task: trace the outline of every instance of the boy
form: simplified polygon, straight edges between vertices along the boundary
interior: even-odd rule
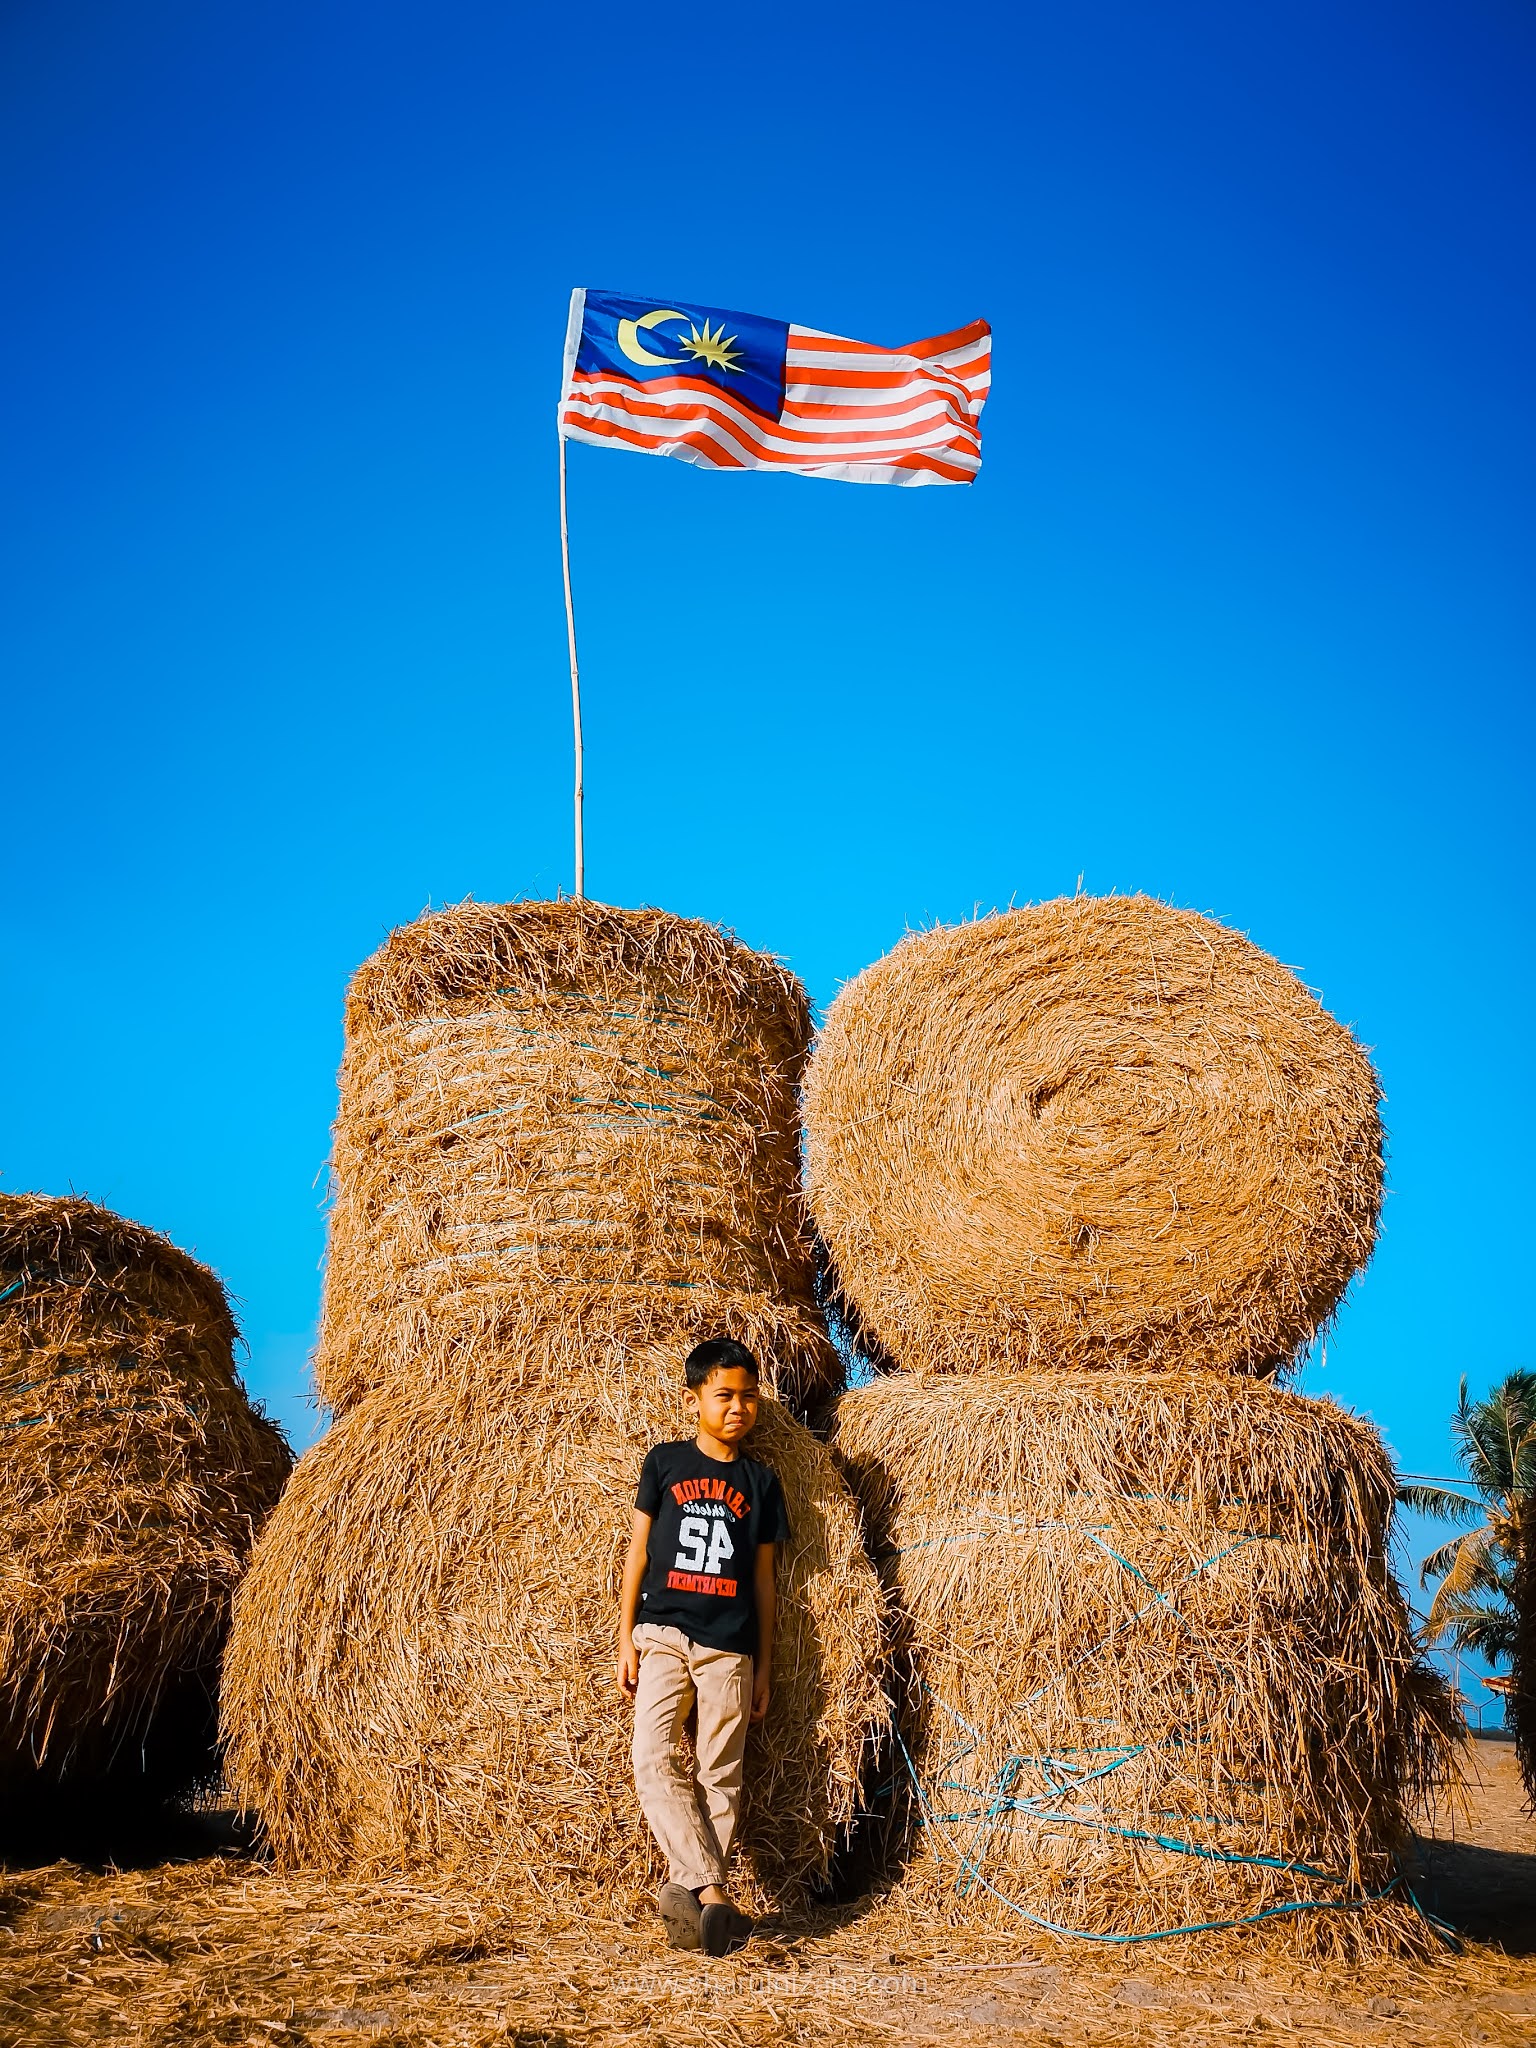
[[[697,1345],[684,1362],[688,1399],[698,1427],[692,1440],[653,1446],[643,1464],[620,1595],[617,1683],[635,1705],[633,1760],[639,1804],[670,1866],[657,1906],[671,1946],[723,1956],[747,1940],[753,1924],[729,1899],[724,1880],[738,1812],[746,1731],[768,1713],[774,1624],[776,1548],[790,1533],[777,1475],[740,1451],[759,1414],[758,1365],[750,1351],[729,1339]],[[691,1711],[696,1710],[694,1774],[684,1768],[676,1750]]]

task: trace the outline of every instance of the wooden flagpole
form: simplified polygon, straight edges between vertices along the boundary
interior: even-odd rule
[[[561,548],[572,699],[574,750],[574,893],[576,900],[584,899],[584,817],[582,716],[569,554],[567,507],[566,441],[562,426],[559,435],[559,483]]]

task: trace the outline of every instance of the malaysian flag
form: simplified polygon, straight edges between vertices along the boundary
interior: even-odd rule
[[[577,289],[572,295],[560,413],[560,431],[566,439],[672,456],[716,469],[771,469],[865,483],[970,483],[981,465],[979,419],[990,385],[991,328],[982,319],[951,333],[887,349],[764,317]]]

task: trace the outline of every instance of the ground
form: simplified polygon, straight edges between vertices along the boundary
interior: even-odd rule
[[[1430,1963],[1298,1964],[1248,1936],[1085,1954],[1000,1940],[952,1945],[887,1908],[848,1910],[769,1930],[727,1963],[666,1952],[651,1925],[549,1914],[542,1922],[483,1901],[473,1906],[398,1883],[367,1886],[281,1878],[243,1854],[191,1857],[96,1873],[69,1862],[0,1872],[0,2043],[5,2048],[202,2048],[661,2048],[749,2048],[840,2043],[1212,2044],[1271,2041],[1321,2048],[1445,2048],[1464,2043],[1529,2048],[1536,2042],[1536,1823],[1525,1812],[1509,1743],[1486,1737],[1472,1744],[1466,1819],[1431,1831],[1422,1847],[1425,1902],[1473,1937]]]

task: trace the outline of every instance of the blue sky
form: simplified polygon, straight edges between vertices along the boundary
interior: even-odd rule
[[[612,451],[571,451],[573,543],[588,714],[589,888],[721,921],[791,960],[820,1002],[915,923],[1072,890],[1145,889],[1228,920],[1297,968],[1375,1049],[1389,1092],[1393,1188],[1381,1250],[1308,1382],[1374,1414],[1413,1470],[1446,1471],[1454,1382],[1533,1362],[1528,781],[1531,728],[1536,15],[1517,1],[1130,5],[835,6],[810,16],[464,4],[12,0],[0,17],[0,244],[8,311],[0,332],[0,663],[7,711],[3,1187],[86,1191],[196,1248],[240,1297],[253,1385],[300,1434],[323,1234],[321,1192],[345,979],[390,927],[432,902],[551,893],[569,882],[569,750],[552,427],[567,295],[575,283],[683,297],[893,343],[988,316],[997,335],[983,474],[974,489],[902,491],[700,471]]]

